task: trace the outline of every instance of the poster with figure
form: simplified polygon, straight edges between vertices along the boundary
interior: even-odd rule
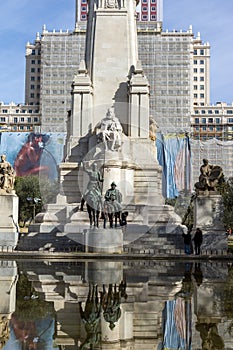
[[[63,159],[65,137],[65,133],[21,133],[5,132],[0,134],[0,154],[5,154],[9,162],[14,168],[17,176],[38,175],[43,174],[50,179],[56,179],[58,176],[57,166]]]

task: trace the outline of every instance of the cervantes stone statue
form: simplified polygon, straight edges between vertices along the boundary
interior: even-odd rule
[[[18,239],[18,198],[14,191],[15,173],[14,169],[11,165],[6,159],[6,155],[1,155],[0,170],[0,206],[1,210],[0,223],[0,246],[14,249],[17,243]]]
[[[6,160],[6,155],[1,155],[0,172],[0,194],[12,193],[12,192],[14,189],[15,176],[15,172],[13,168],[10,163]]]

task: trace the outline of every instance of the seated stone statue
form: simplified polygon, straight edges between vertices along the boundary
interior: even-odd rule
[[[207,159],[203,159],[203,163],[201,167],[200,168],[200,173],[199,180],[195,185],[195,190],[197,191],[201,190],[202,191],[207,191],[205,190],[212,191],[216,191],[216,187],[219,183],[220,181],[223,177],[223,172],[221,167],[220,166],[216,166],[210,165],[208,160]]]
[[[96,129],[96,133],[98,138],[98,142],[103,142],[105,146],[105,150],[117,151],[120,147],[121,145],[121,141],[122,127],[117,117],[116,118],[112,108],[109,108],[107,112],[106,117],[101,120],[99,124],[97,124]]]
[[[1,155],[0,170],[0,189],[4,191],[3,192],[9,193],[13,191],[14,187],[15,177],[15,172],[13,168],[10,163],[6,161],[6,155]]]

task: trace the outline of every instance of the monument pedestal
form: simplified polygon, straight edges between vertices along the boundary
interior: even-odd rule
[[[123,252],[123,233],[121,229],[112,229],[92,228],[94,229],[90,229],[86,230],[85,235],[85,244],[86,250],[87,252],[98,253],[117,253],[119,254]]]
[[[224,228],[222,220],[222,196],[218,192],[212,191],[206,191],[200,192],[194,200],[194,229],[198,227],[205,231],[224,231]]]
[[[18,240],[18,196],[14,194],[1,194],[0,197],[0,205],[1,209],[0,222],[0,246],[4,249],[13,249],[16,247]]]

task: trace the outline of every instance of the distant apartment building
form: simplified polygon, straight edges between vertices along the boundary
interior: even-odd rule
[[[34,105],[14,104],[16,103],[5,104],[2,102],[0,102],[0,132],[8,131],[13,132],[32,132],[36,131],[40,129],[41,117],[39,110],[39,106]]]

